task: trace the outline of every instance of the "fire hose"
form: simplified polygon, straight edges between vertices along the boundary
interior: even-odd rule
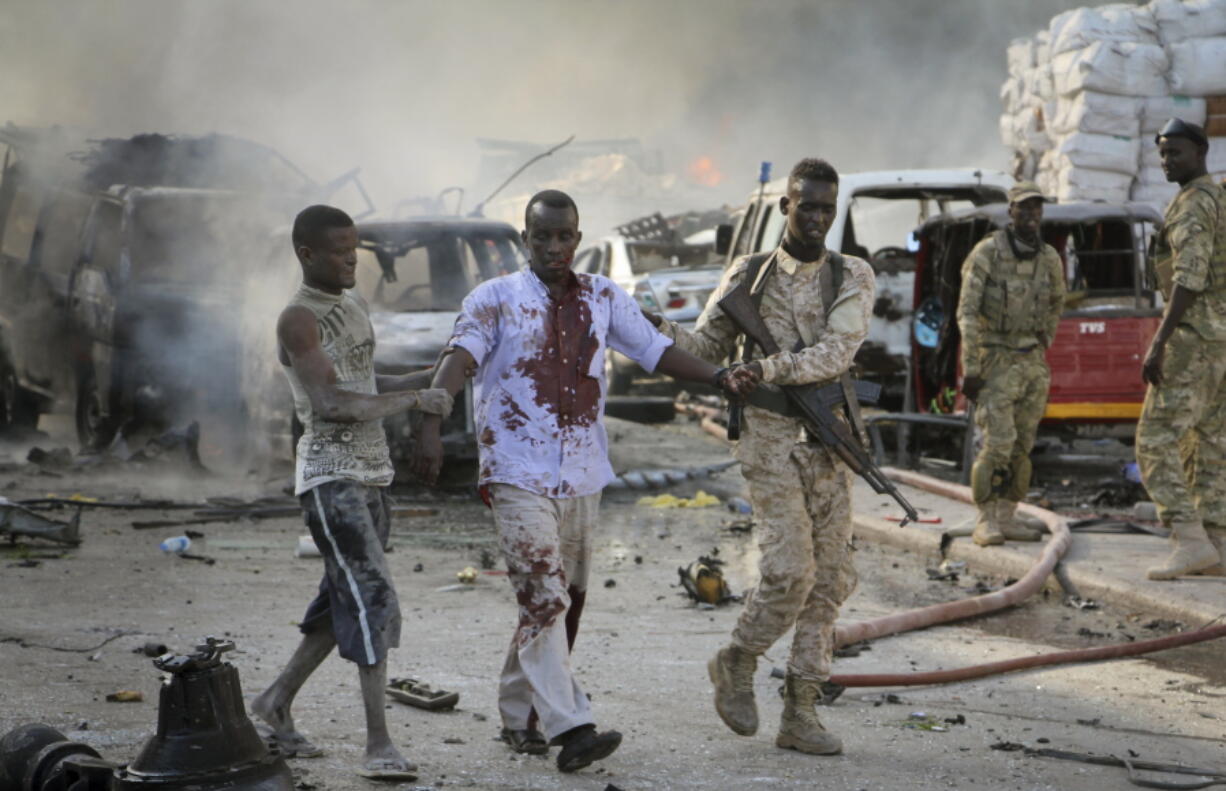
[[[843,645],[917,629],[996,611],[1019,603],[1037,592],[1071,544],[1071,536],[1064,518],[1047,510],[1026,504],[1019,504],[1020,510],[1043,521],[1051,532],[1051,537],[1036,562],[1023,577],[1000,591],[887,616],[869,621],[836,627],[836,644]],[[1036,667],[1129,657],[1192,644],[1226,636],[1226,623],[1162,638],[1093,648],[1070,650],[945,670],[910,673],[878,674],[847,674],[831,676],[830,682],[842,687],[897,686],[927,685],[967,680]],[[969,488],[911,471],[887,468],[882,471],[895,481],[963,502],[973,502]]]
[[[1065,519],[1048,510],[1022,503],[1019,510],[1040,520],[1047,526],[1051,536],[1034,565],[1017,581],[995,592],[889,615],[868,621],[837,625],[835,632],[835,644],[842,646],[986,614],[1019,604],[1039,591],[1071,544],[1071,534]],[[831,687],[871,687],[928,685],[970,680],[1029,668],[1131,657],[1226,637],[1226,623],[1161,638],[1092,648],[1069,650],[944,670],[911,673],[843,674],[832,676],[828,682]],[[973,503],[970,488],[912,471],[884,467],[883,472],[894,481],[965,503]],[[677,404],[677,412],[701,417],[701,427],[709,433],[726,438],[726,432],[714,419],[721,414],[717,408],[693,404]]]

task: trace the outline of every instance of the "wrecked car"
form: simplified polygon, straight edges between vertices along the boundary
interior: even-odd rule
[[[695,244],[675,239],[661,216],[647,238],[629,238],[625,235],[607,236],[576,254],[573,267],[576,272],[605,275],[631,294],[642,308],[692,329],[711,292],[717,288],[722,274],[722,260],[715,255],[711,244]],[[606,378],[609,395],[620,395],[629,392],[636,376],[642,373],[641,368],[627,357],[610,350],[606,362]]]
[[[448,341],[463,300],[473,287],[488,279],[514,272],[527,265],[528,255],[518,232],[509,224],[491,220],[445,216],[358,224],[359,244],[356,291],[368,302],[377,344],[374,361],[376,374],[397,375],[432,367]],[[470,382],[442,428],[445,465],[456,478],[475,473],[477,449]],[[383,419],[394,463],[408,461],[420,413],[411,411]]]
[[[1066,433],[1131,438],[1146,393],[1139,367],[1162,316],[1161,297],[1155,287],[1146,241],[1161,223],[1161,213],[1148,203],[1113,204],[1096,202],[1046,205],[1041,227],[1042,238],[1056,249],[1062,259],[1067,287],[1065,309],[1047,358],[1051,371],[1051,386],[1043,426]],[[1009,223],[1007,203],[995,203],[933,216],[917,230],[914,346],[914,400],[921,412],[947,412],[966,409],[958,390],[960,335],[955,317],[961,284],[961,265],[976,242]]]
[[[840,173],[836,217],[826,236],[826,247],[870,261],[876,276],[876,298],[868,336],[856,356],[857,375],[883,385],[882,404],[893,409],[908,407],[907,375],[911,351],[910,334],[917,246],[912,232],[916,225],[934,214],[1006,200],[1006,192],[1014,180],[1003,172],[963,169],[933,169]],[[787,177],[768,182],[752,192],[736,226],[720,226],[716,251],[727,256],[727,263],[740,256],[772,251],[781,243],[787,219],[779,210],[779,199],[786,194]]]
[[[284,282],[293,282],[297,269],[274,235],[303,203],[352,181],[353,173],[321,189],[275,152],[253,142],[213,135],[194,139],[144,134],[133,138],[87,141],[44,130],[23,130],[10,125],[0,131],[0,143],[7,144],[0,198],[0,356],[3,376],[7,421],[35,428],[40,414],[60,405],[73,410],[79,442],[85,451],[107,448],[122,434],[147,428],[159,432],[203,414],[220,416],[233,435],[220,441],[242,454],[252,449],[247,424],[251,409],[278,387],[272,366],[256,362],[271,355],[272,326],[286,296]]]

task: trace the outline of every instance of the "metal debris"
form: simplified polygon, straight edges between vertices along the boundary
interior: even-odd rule
[[[80,508],[70,522],[61,522],[44,517],[0,496],[0,534],[7,534],[12,542],[19,536],[38,538],[74,546],[80,545]]]
[[[724,564],[721,560],[707,556],[702,556],[686,567],[679,567],[678,572],[681,584],[688,596],[696,602],[712,605],[721,604],[735,599],[728,587],[720,568]]]

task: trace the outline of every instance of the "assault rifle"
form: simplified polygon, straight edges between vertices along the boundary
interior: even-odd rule
[[[837,418],[830,406],[845,401],[841,385],[821,387],[814,385],[780,386],[788,403],[801,419],[810,433],[838,456],[854,472],[868,482],[876,493],[890,495],[903,509],[906,515],[899,526],[918,519],[918,513],[897,488],[876,466],[845,423]],[[781,349],[762,319],[750,294],[743,284],[739,284],[717,303],[739,330],[753,340],[765,355],[777,354]]]

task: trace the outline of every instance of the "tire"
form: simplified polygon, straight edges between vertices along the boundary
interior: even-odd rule
[[[113,417],[103,414],[101,395],[98,391],[95,377],[91,372],[81,377],[78,385],[75,412],[75,420],[78,440],[82,450],[86,452],[102,450],[112,442],[116,434],[117,424]]]
[[[658,396],[641,397],[637,396],[615,396],[605,399],[605,415],[647,424],[671,422],[677,416],[673,398]]]

